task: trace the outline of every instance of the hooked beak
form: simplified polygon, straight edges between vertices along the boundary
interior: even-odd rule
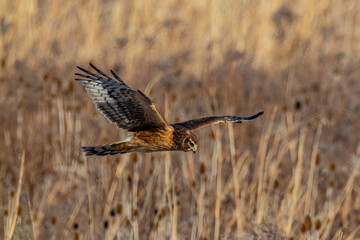
[[[197,145],[193,145],[195,146],[191,147],[191,151],[195,154],[197,150]]]

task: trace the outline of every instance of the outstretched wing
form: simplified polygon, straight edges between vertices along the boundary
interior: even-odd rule
[[[173,124],[172,126],[182,126],[187,128],[190,130],[195,130],[213,124],[230,122],[235,123],[240,123],[243,121],[251,121],[257,118],[263,114],[265,112],[260,112],[250,117],[246,117],[228,116],[218,116],[206,117],[198,119],[195,119],[180,123]]]
[[[154,130],[159,129],[168,130],[171,128],[169,125],[159,113],[151,99],[139,90],[136,91],[128,86],[111,70],[111,72],[114,78],[109,77],[93,65],[89,65],[99,74],[95,74],[85,69],[78,67],[83,73],[76,73],[74,74],[83,78],[76,78],[75,80],[82,82],[91,98],[97,109],[101,111],[110,122],[117,124],[118,127],[134,132],[145,130]]]

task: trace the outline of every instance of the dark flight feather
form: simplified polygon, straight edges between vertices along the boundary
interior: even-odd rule
[[[196,119],[195,119],[180,123],[172,124],[172,126],[181,126],[186,128],[190,130],[194,130],[213,124],[230,122],[235,123],[240,123],[243,121],[251,121],[257,118],[263,114],[265,112],[260,112],[255,115],[248,117],[228,116],[217,116],[207,117]]]

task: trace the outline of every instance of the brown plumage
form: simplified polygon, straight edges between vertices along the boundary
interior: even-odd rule
[[[212,124],[229,122],[240,123],[243,121],[251,121],[257,118],[263,114],[263,111],[251,117],[219,116],[207,117],[174,124],[168,124],[158,111],[151,99],[139,90],[136,91],[128,86],[111,70],[114,79],[110,77],[91,64],[90,65],[98,74],[93,73],[80,67],[77,67],[84,73],[74,73],[82,78],[76,78],[77,81],[81,81],[91,98],[97,109],[101,111],[110,122],[114,123],[119,127],[134,133],[121,141],[108,144],[102,146],[86,147],[81,147],[87,156],[94,155],[101,156],[135,152],[174,151],[191,151],[196,152],[198,138],[192,131]]]

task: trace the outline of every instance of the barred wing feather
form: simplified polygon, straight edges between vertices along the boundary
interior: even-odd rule
[[[128,86],[112,71],[111,72],[115,79],[108,76],[91,64],[90,65],[98,74],[93,73],[83,68],[77,67],[84,73],[74,73],[81,78],[74,79],[82,82],[91,98],[97,109],[101,111],[110,122],[114,123],[119,127],[133,132],[158,129],[168,130],[171,128],[169,125],[159,113],[151,99],[139,90],[136,91]]]

